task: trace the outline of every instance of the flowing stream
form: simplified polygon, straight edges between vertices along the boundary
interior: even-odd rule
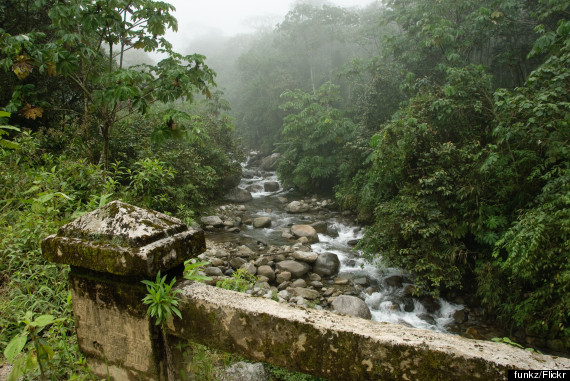
[[[390,322],[448,333],[448,326],[454,322],[453,314],[464,307],[460,304],[454,304],[442,299],[420,300],[411,295],[412,286],[409,277],[400,269],[382,267],[381,258],[372,263],[367,262],[361,257],[361,253],[353,249],[354,243],[362,237],[362,229],[352,223],[351,219],[337,212],[329,210],[325,206],[305,213],[292,214],[285,211],[286,203],[300,199],[293,192],[283,190],[280,186],[278,191],[270,192],[264,191],[264,182],[279,182],[275,173],[244,167],[243,176],[240,187],[249,190],[254,198],[246,204],[249,218],[268,216],[272,222],[271,228],[256,228],[242,224],[240,235],[250,237],[267,245],[293,245],[290,240],[282,236],[284,230],[295,224],[309,224],[319,221],[325,221],[328,227],[326,235],[319,233],[320,242],[311,244],[311,250],[316,253],[331,252],[338,255],[341,265],[338,277],[350,278],[370,309],[373,321]],[[214,239],[218,241],[231,241],[236,235],[232,233],[218,233]],[[319,205],[323,201],[311,200]]]

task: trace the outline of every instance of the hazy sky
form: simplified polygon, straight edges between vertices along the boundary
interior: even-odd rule
[[[165,36],[174,46],[174,50],[180,50],[185,47],[187,42],[201,35],[219,34],[230,36],[241,33],[254,32],[255,26],[264,25],[273,25],[280,22],[296,1],[292,0],[166,0],[176,7],[175,17],[178,21],[178,32],[174,35],[171,31]],[[344,7],[360,7],[370,4],[374,0],[330,0],[327,2]]]

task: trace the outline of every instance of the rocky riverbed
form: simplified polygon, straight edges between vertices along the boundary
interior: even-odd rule
[[[206,231],[208,249],[199,258],[210,263],[203,271],[212,278],[211,285],[228,278],[239,269],[257,277],[257,283],[246,292],[249,294],[307,308],[323,309],[364,318],[453,333],[476,339],[489,339],[493,337],[502,337],[504,333],[484,320],[479,309],[467,307],[462,296],[457,296],[450,301],[428,297],[415,297],[416,291],[410,277],[403,272],[392,269],[378,270],[377,264],[365,264],[358,254],[351,250],[361,235],[358,227],[349,223],[344,225],[329,221],[350,221],[350,216],[336,211],[336,206],[332,200],[315,197],[295,200],[273,193],[274,202],[269,206],[264,203],[260,211],[257,204],[229,204],[218,207],[213,215],[202,217],[200,223]],[[344,241],[348,253],[343,255],[335,245],[339,239]]]

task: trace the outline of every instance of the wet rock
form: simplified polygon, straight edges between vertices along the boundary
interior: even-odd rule
[[[281,155],[280,153],[274,153],[271,155],[263,158],[259,166],[262,170],[267,171],[274,171],[277,169]]]
[[[309,211],[310,207],[310,206],[306,204],[299,201],[293,201],[288,204],[285,208],[286,211],[290,213],[303,213]]]
[[[313,265],[313,272],[317,274],[322,277],[330,277],[335,275],[338,273],[340,266],[340,261],[337,255],[329,252],[326,252],[319,255],[317,259]]]
[[[467,313],[465,309],[461,309],[456,311],[453,313],[453,318],[455,322],[459,324],[463,323],[468,320],[468,318]]]
[[[270,217],[258,217],[253,219],[253,227],[258,228],[266,228],[270,227],[272,222]]]
[[[268,192],[274,192],[279,191],[280,187],[279,183],[275,181],[266,181],[263,186],[265,191]]]
[[[263,187],[259,184],[252,184],[245,187],[245,190],[251,193],[257,193],[263,191]]]
[[[405,286],[404,287],[403,292],[403,296],[406,297],[411,297],[417,295],[417,288],[413,285],[409,284]]]
[[[420,300],[420,302],[424,307],[428,313],[434,313],[438,310],[439,310],[441,306],[437,300],[431,296],[428,295],[423,297]]]
[[[310,243],[320,242],[319,241],[318,234],[314,228],[312,226],[308,225],[293,225],[291,228],[291,232],[294,236],[299,237],[306,237]]]
[[[384,280],[387,285],[391,287],[402,288],[403,278],[401,275],[392,275],[387,277]]]
[[[227,201],[237,203],[241,203],[249,201],[251,201],[253,198],[250,192],[244,189],[238,187],[234,187],[236,188],[231,189],[224,197]]]
[[[343,295],[336,297],[332,303],[333,310],[338,313],[348,315],[354,316],[366,319],[371,319],[371,313],[368,307],[364,301],[358,297],[346,295]]]
[[[277,263],[276,268],[282,272],[287,272],[291,273],[291,276],[295,278],[299,278],[306,274],[310,270],[310,266],[303,262],[299,262],[291,260],[286,260],[281,262]]]
[[[357,239],[352,239],[347,242],[347,245],[352,247],[356,246],[359,242],[361,240]]]
[[[328,226],[327,222],[323,221],[319,221],[309,225],[311,226],[319,233],[326,234],[327,232]]]
[[[435,325],[437,324],[434,318],[430,315],[426,313],[422,313],[417,315],[420,319],[431,325]]]
[[[222,227],[224,224],[222,219],[218,216],[205,216],[200,218],[202,225],[210,225],[214,227]]]
[[[331,237],[336,238],[339,236],[338,230],[334,228],[328,228],[326,234]]]
[[[344,261],[344,264],[348,267],[355,267],[357,263],[356,264],[356,260],[352,259],[348,259]]]
[[[318,256],[318,254],[313,252],[297,251],[293,252],[293,257],[297,260],[308,263],[313,263],[317,260]]]

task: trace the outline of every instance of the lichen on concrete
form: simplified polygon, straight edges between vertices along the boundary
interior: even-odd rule
[[[165,272],[179,265],[188,259],[196,256],[205,250],[205,241],[204,232],[199,228],[189,227],[177,219],[158,212],[147,210],[118,201],[114,201],[61,227],[56,235],[52,235],[42,240],[42,252],[45,258],[51,261],[116,275],[154,277],[160,271]]]
[[[270,300],[255,298],[246,295],[201,284],[184,282],[179,285],[183,299],[179,306],[184,318],[169,326],[169,333],[182,339],[196,342],[257,361],[262,361],[333,380],[357,379],[362,380],[394,379],[415,380],[472,380],[507,379],[507,369],[566,369],[570,367],[570,360],[532,353],[499,343],[469,340],[461,337],[387,323],[380,323],[349,316],[342,316],[325,311],[301,309],[283,305]]]

